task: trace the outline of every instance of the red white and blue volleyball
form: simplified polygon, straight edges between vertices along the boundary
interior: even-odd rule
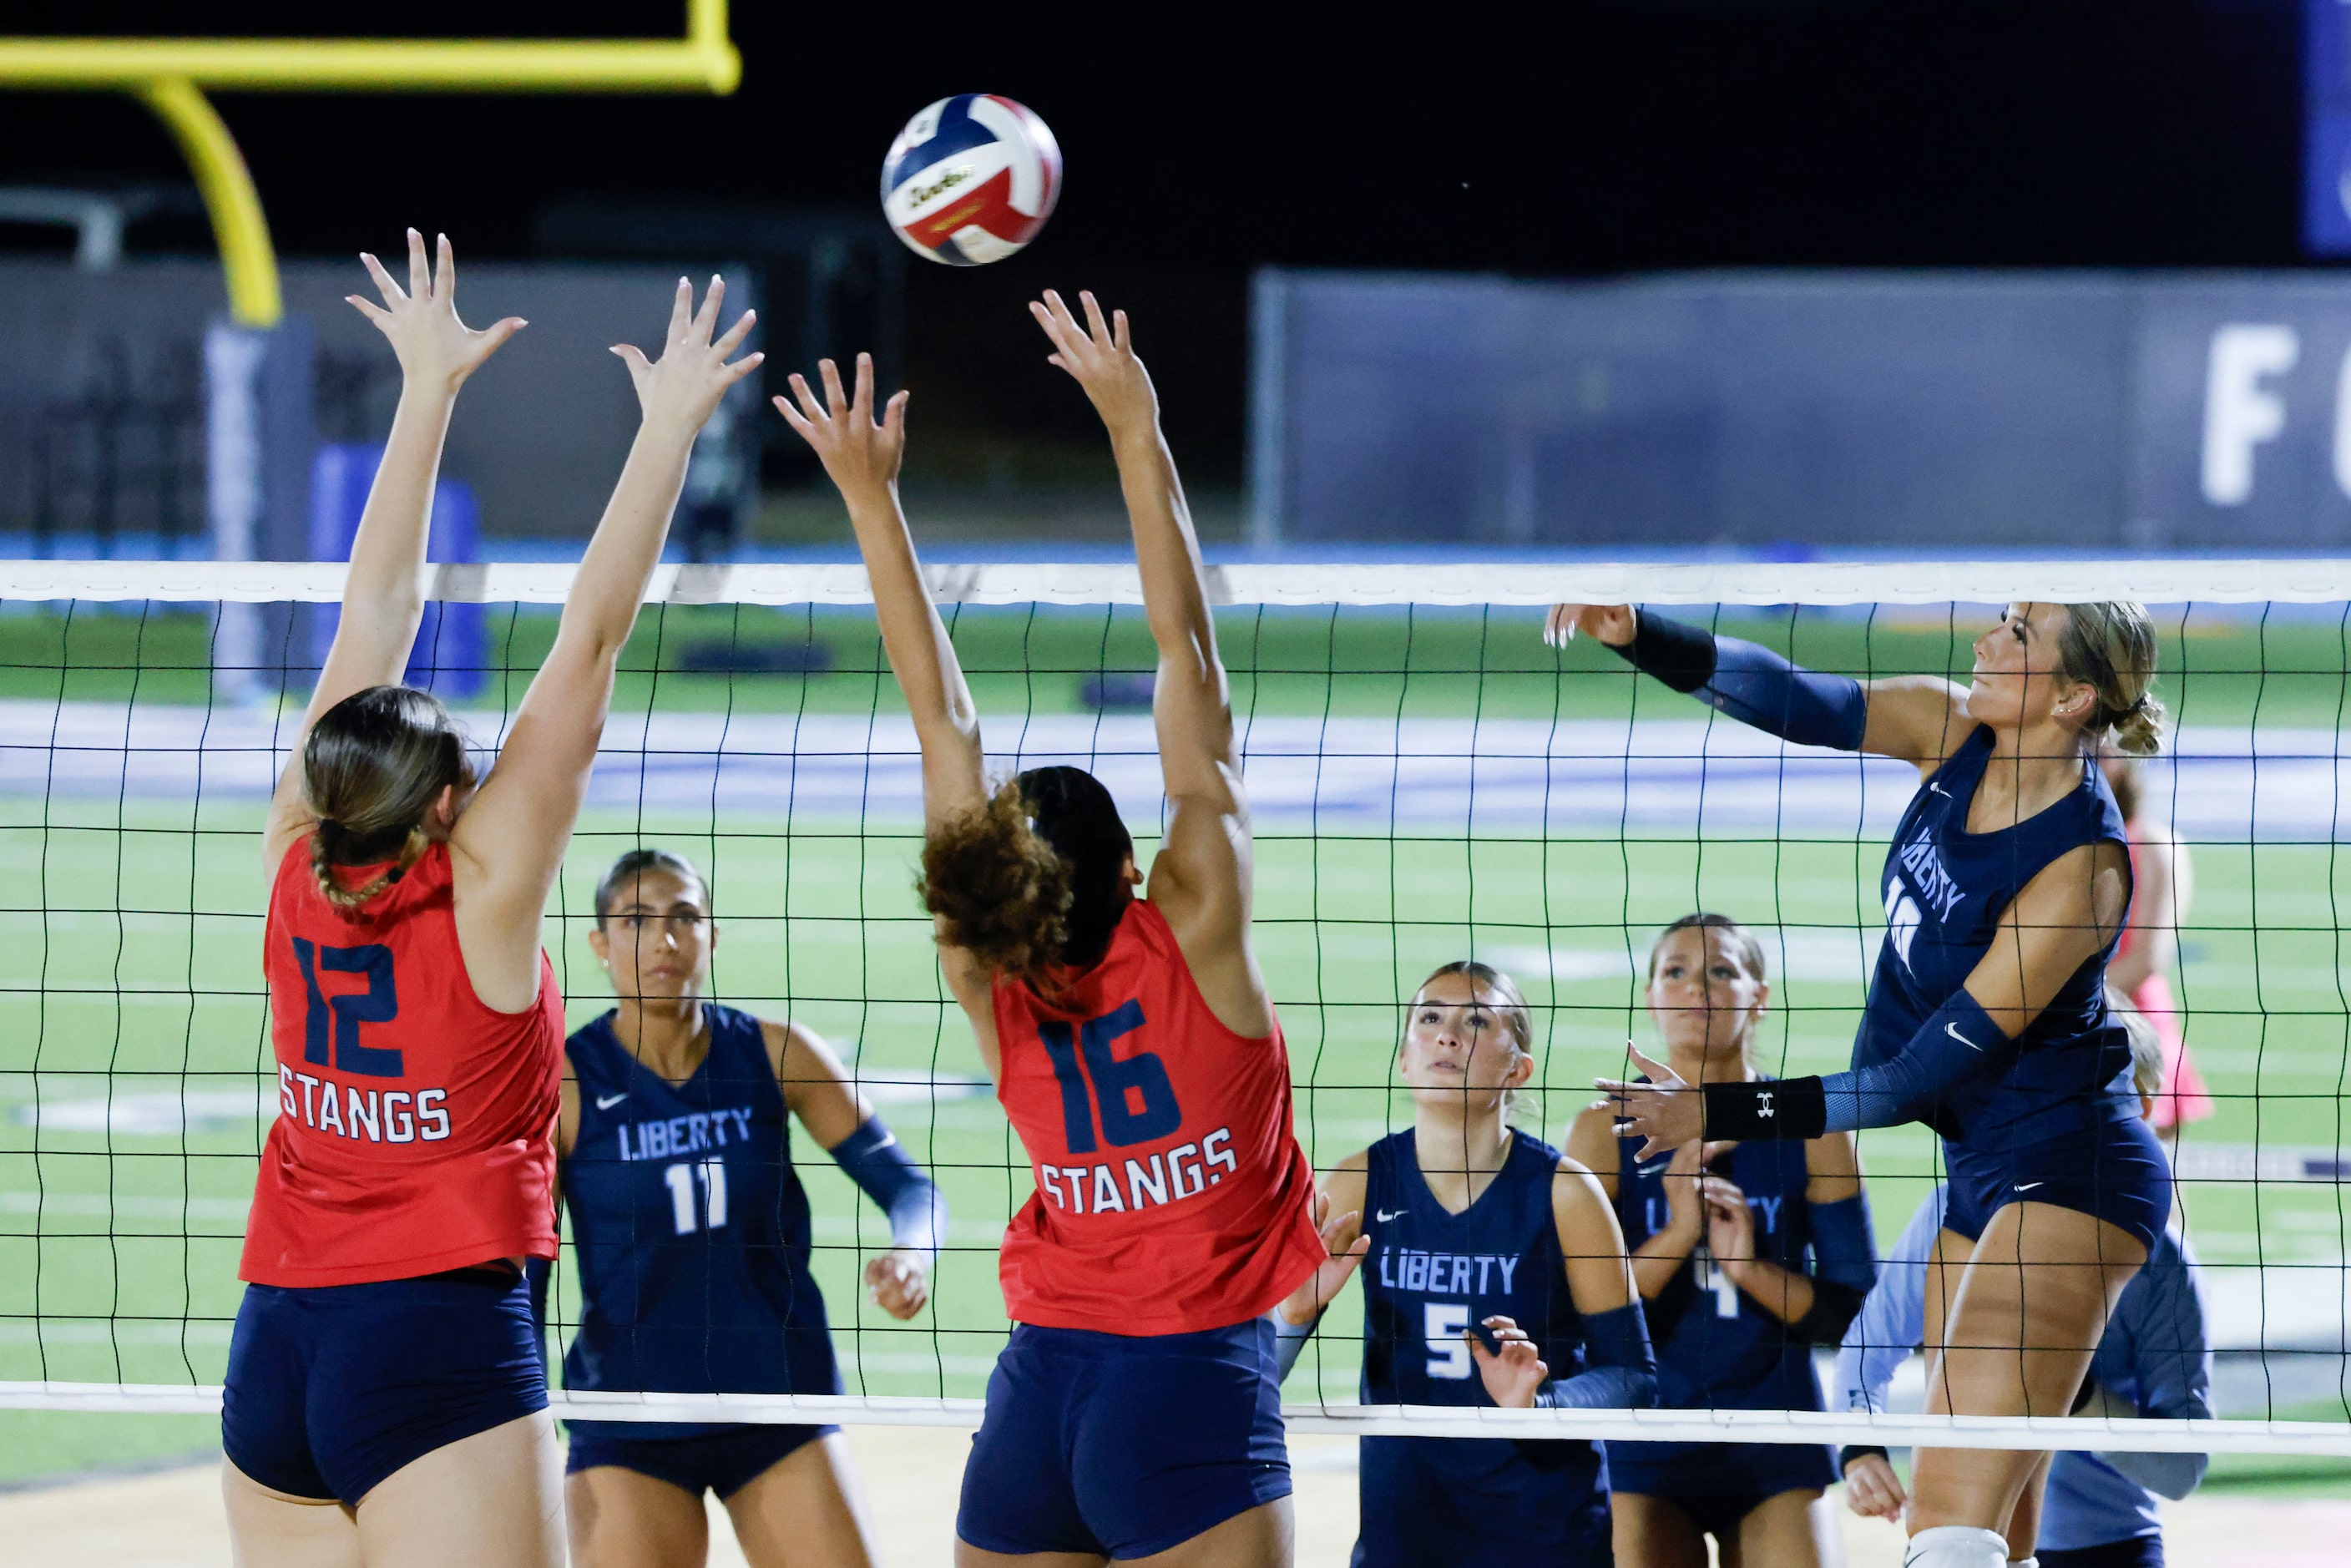
[[[1061,186],[1062,157],[1050,130],[1036,113],[1007,97],[990,94],[962,94],[934,102],[912,118],[892,146],[883,169],[882,193],[885,217],[900,239],[921,256],[949,266],[977,266],[1000,260],[1018,253],[1034,239],[1052,212]]]

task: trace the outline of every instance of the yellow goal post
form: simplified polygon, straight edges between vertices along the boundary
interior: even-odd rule
[[[146,38],[0,37],[0,88],[33,90],[110,90],[133,94],[169,128],[195,177],[220,250],[233,319],[245,327],[273,327],[283,313],[277,263],[259,195],[235,143],[204,91],[671,92],[731,93],[741,80],[741,57],[729,38],[726,0],[686,0],[686,31],[682,38],[601,39]]]

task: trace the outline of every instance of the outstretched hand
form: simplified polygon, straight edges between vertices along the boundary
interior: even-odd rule
[[[726,391],[763,362],[764,354],[755,352],[729,364],[728,359],[741,344],[756,322],[756,313],[746,310],[732,328],[714,341],[713,335],[725,293],[723,278],[714,276],[700,309],[695,308],[691,282],[681,277],[674,299],[672,314],[661,358],[652,361],[633,345],[615,345],[611,350],[629,368],[646,425],[662,423],[696,434],[715,411]]]
[[[828,358],[818,364],[826,396],[821,404],[802,376],[795,372],[790,379],[793,399],[778,396],[772,402],[789,425],[811,446],[837,487],[846,496],[857,490],[894,486],[904,454],[908,392],[902,390],[889,398],[879,423],[873,417],[874,370],[871,354],[861,352],[857,359],[854,393],[845,393],[835,362]]]
[[[1285,1321],[1296,1327],[1310,1323],[1333,1300],[1367,1254],[1370,1238],[1362,1232],[1362,1215],[1360,1209],[1332,1216],[1329,1195],[1318,1192],[1313,1202],[1313,1218],[1325,1249],[1325,1258],[1313,1274],[1277,1308]]]
[[[345,298],[390,340],[406,380],[411,385],[454,393],[468,376],[527,323],[522,318],[507,317],[479,331],[468,328],[458,319],[455,307],[455,277],[453,249],[446,235],[438,236],[438,276],[428,263],[423,235],[412,227],[407,232],[409,287],[403,291],[374,255],[362,253],[360,258],[381,293],[381,306],[355,294]]]
[[[1651,1061],[1628,1045],[1630,1059],[1649,1082],[1645,1083],[1606,1079],[1594,1080],[1597,1087],[1608,1096],[1593,1107],[1611,1109],[1618,1135],[1638,1135],[1646,1139],[1635,1156],[1643,1162],[1700,1138],[1704,1128],[1704,1102],[1699,1091],[1677,1076],[1668,1066]]]
[[[1552,606],[1547,617],[1544,637],[1547,645],[1562,649],[1580,633],[1590,636],[1610,647],[1622,647],[1633,642],[1636,630],[1636,613],[1634,606],[1564,603]]]
[[[1500,1408],[1531,1408],[1550,1371],[1529,1335],[1510,1317],[1497,1315],[1482,1319],[1482,1325],[1495,1335],[1498,1351],[1489,1353],[1472,1330],[1462,1330],[1486,1390]]]
[[[1066,371],[1079,382],[1114,437],[1155,430],[1158,415],[1155,391],[1146,370],[1132,348],[1127,317],[1122,309],[1106,318],[1092,292],[1081,290],[1080,300],[1086,320],[1081,326],[1057,291],[1046,290],[1041,301],[1031,301],[1030,311],[1055,347],[1047,362]]]

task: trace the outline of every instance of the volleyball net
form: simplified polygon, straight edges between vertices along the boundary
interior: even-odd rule
[[[1256,948],[1289,1040],[1300,1134],[1319,1169],[1413,1122],[1395,1061],[1404,1002],[1438,964],[1474,956],[1513,976],[1533,1007],[1537,1068],[1513,1118],[1555,1145],[1633,1043],[1653,1048],[1641,981],[1657,930],[1698,908],[1732,915],[1761,939],[1772,992],[1753,1054],[1763,1071],[1798,1075],[1844,1067],[1885,923],[1877,872],[1917,775],[1904,764],[1786,746],[1646,680],[1590,642],[1545,647],[1542,607],[1560,601],[1657,603],[1829,671],[1968,675],[1970,643],[2005,601],[2137,598],[2156,613],[2172,744],[2139,769],[2140,812],[2182,844],[2193,878],[2165,977],[2208,1099],[2172,1142],[2179,1228],[2202,1268],[2212,1391],[2217,1420],[1924,1416],[1915,1358],[1879,1413],[1517,1411],[1364,1406],[1359,1287],[1338,1298],[1284,1388],[1293,1430],[2351,1455],[2345,1114],[2351,1061],[2343,734],[2351,683],[2351,562],[2020,562],[1657,566],[1262,564],[1210,569],[1256,829]],[[280,1104],[262,986],[260,823],[343,584],[341,564],[0,562],[0,1406],[154,1411],[214,1409],[239,1293],[235,1267],[261,1142]],[[794,1146],[814,1213],[814,1260],[847,1393],[831,1396],[559,1392],[558,1414],[611,1419],[974,1424],[1005,1322],[995,1249],[1031,1177],[939,977],[913,883],[922,814],[914,739],[882,655],[861,568],[814,565],[663,568],[629,651],[585,812],[550,910],[548,937],[574,1029],[611,1004],[586,943],[597,877],[625,849],[671,848],[705,875],[719,931],[710,996],[825,1035],[952,1207],[928,1311],[902,1323],[866,1302],[859,1274],[889,1225],[800,1134]],[[1149,708],[1153,653],[1132,566],[980,565],[930,569],[979,705],[992,769],[1076,762],[1113,789],[1147,861],[1165,809]],[[493,749],[552,639],[568,566],[435,567],[433,611],[410,674],[449,700],[475,745]],[[1860,1135],[1881,1254],[1938,1178],[1934,1137],[1912,1125]],[[557,1360],[580,1313],[568,1233],[549,1312]]]

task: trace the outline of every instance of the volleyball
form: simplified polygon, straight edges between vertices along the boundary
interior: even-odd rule
[[[1050,131],[1036,113],[1007,97],[989,94],[961,94],[936,101],[914,115],[894,141],[883,166],[882,194],[885,215],[893,232],[911,249],[928,259],[950,266],[980,266],[1013,256],[1033,240],[1053,211],[1061,182],[1061,154]]]

